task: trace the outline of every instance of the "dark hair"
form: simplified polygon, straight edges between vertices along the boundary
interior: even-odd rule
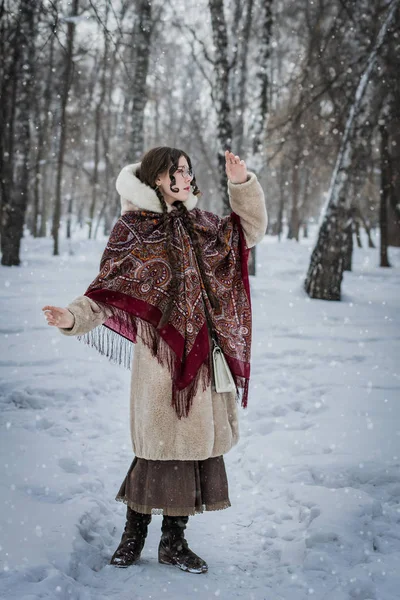
[[[177,191],[172,188],[176,183],[174,173],[178,168],[179,158],[183,155],[186,159],[191,170],[192,168],[191,158],[182,150],[176,148],[166,147],[157,147],[148,151],[143,157],[141,161],[141,165],[137,175],[141,181],[156,190],[156,180],[159,175],[168,171],[170,176],[171,182],[170,187],[171,191]],[[194,195],[199,195],[200,191],[197,184],[194,176],[191,182],[192,191]]]
[[[189,168],[192,169],[192,163],[190,158],[183,150],[169,147],[157,147],[148,151],[142,158],[140,167],[136,174],[139,179],[153,189],[160,201],[164,219],[167,224],[166,230],[167,234],[167,251],[172,274],[170,301],[158,326],[163,327],[169,319],[172,311],[174,297],[177,293],[178,283],[176,275],[176,255],[172,247],[172,219],[169,219],[167,203],[155,183],[158,176],[168,170],[171,182],[170,186],[171,192],[178,191],[173,187],[176,183],[174,174],[178,167],[179,160],[181,156],[186,158]],[[194,227],[194,222],[192,216],[183,203],[178,201],[177,207],[192,241],[199,267],[202,280],[212,307],[216,310],[220,309],[219,301],[212,290],[207,276],[198,235]],[[194,176],[191,182],[192,194],[199,196],[200,192]]]

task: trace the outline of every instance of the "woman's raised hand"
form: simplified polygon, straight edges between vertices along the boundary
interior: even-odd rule
[[[226,173],[229,180],[233,183],[239,184],[247,181],[247,168],[244,160],[241,160],[240,157],[227,150],[225,151],[226,167]]]
[[[45,314],[47,321],[49,325],[58,327],[63,328],[72,328],[74,324],[75,320],[73,314],[69,310],[64,308],[47,305],[41,309]]]

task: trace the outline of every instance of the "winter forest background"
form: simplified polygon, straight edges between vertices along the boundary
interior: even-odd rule
[[[360,228],[365,228],[372,246],[371,229],[381,227],[381,266],[388,266],[387,245],[400,246],[400,98],[399,55],[400,13],[398,2],[359,0],[310,1],[270,0],[124,1],[120,2],[76,0],[70,2],[6,1],[1,3],[0,53],[1,109],[0,113],[1,235],[2,265],[18,265],[20,242],[24,228],[35,237],[53,236],[53,253],[58,255],[60,231],[73,240],[82,229],[90,240],[97,238],[99,230],[108,234],[119,213],[119,200],[113,184],[121,166],[138,160],[145,150],[156,145],[183,147],[193,158],[197,179],[204,194],[204,207],[221,213],[228,210],[222,154],[227,147],[244,157],[268,190],[269,234],[299,239],[323,213],[326,222],[320,233],[318,251],[313,253],[306,285],[309,295],[339,299],[342,270],[351,268],[352,232],[360,245]]]
[[[400,545],[399,265],[400,255],[400,0],[51,0],[0,0],[0,463],[0,600],[137,600],[169,598],[176,600],[398,600]],[[123,529],[125,510],[113,500],[132,458],[128,423],[130,374],[46,324],[41,309],[46,303],[63,306],[84,291],[97,273],[105,241],[121,210],[114,182],[121,168],[155,145],[172,145],[190,154],[202,196],[201,207],[222,214],[229,212],[223,154],[228,147],[241,156],[258,176],[265,191],[269,217],[268,232],[253,254],[251,282],[254,332],[249,409],[240,413],[241,441],[226,457],[232,508],[195,517],[188,532],[189,544],[211,565],[207,576],[192,576],[157,565],[156,552],[161,517],[155,515],[141,563],[123,572],[107,565]]]

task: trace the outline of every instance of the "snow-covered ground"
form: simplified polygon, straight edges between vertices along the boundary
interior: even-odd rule
[[[96,274],[104,241],[72,243],[73,255],[64,239],[61,257],[51,257],[51,240],[23,240],[21,268],[0,268],[1,315],[0,406],[1,447],[0,598],[6,600],[146,600],[202,600],[243,598],[247,600],[398,600],[400,585],[400,383],[399,379],[400,333],[400,251],[390,247],[391,270],[378,268],[378,250],[355,249],[353,273],[345,273],[342,303],[311,300],[301,291],[313,240],[280,243],[268,236],[258,248],[258,277],[252,281],[254,319],[253,374],[248,411],[241,411],[241,441],[226,457],[232,508],[191,517],[186,535],[193,550],[208,561],[209,573],[201,575],[188,574],[156,562],[161,516],[154,516],[141,562],[123,571],[108,564],[124,526],[125,506],[113,500],[133,458],[129,430],[129,372],[108,362],[94,350],[48,326],[40,307],[48,303],[63,306],[84,291]]]

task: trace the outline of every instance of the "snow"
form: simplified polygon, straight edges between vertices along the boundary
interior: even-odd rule
[[[1,268],[0,442],[1,446],[0,598],[7,600],[100,600],[191,599],[302,600],[397,600],[400,581],[400,494],[399,317],[400,249],[390,248],[391,269],[378,268],[378,250],[355,248],[353,273],[345,273],[342,302],[311,301],[301,289],[315,235],[308,240],[279,242],[268,235],[258,249],[258,277],[252,280],[254,335],[252,374],[249,408],[241,413],[241,441],[226,457],[232,507],[224,510],[191,517],[186,535],[192,549],[209,562],[209,573],[201,575],[188,574],[156,562],[161,516],[153,517],[141,562],[123,571],[107,564],[119,542],[126,508],[114,498],[133,458],[129,430],[129,372],[111,363],[94,350],[48,326],[40,308],[48,303],[63,306],[86,289],[96,272],[105,241],[62,241],[62,257],[51,257],[51,240],[23,238],[21,268]]]

